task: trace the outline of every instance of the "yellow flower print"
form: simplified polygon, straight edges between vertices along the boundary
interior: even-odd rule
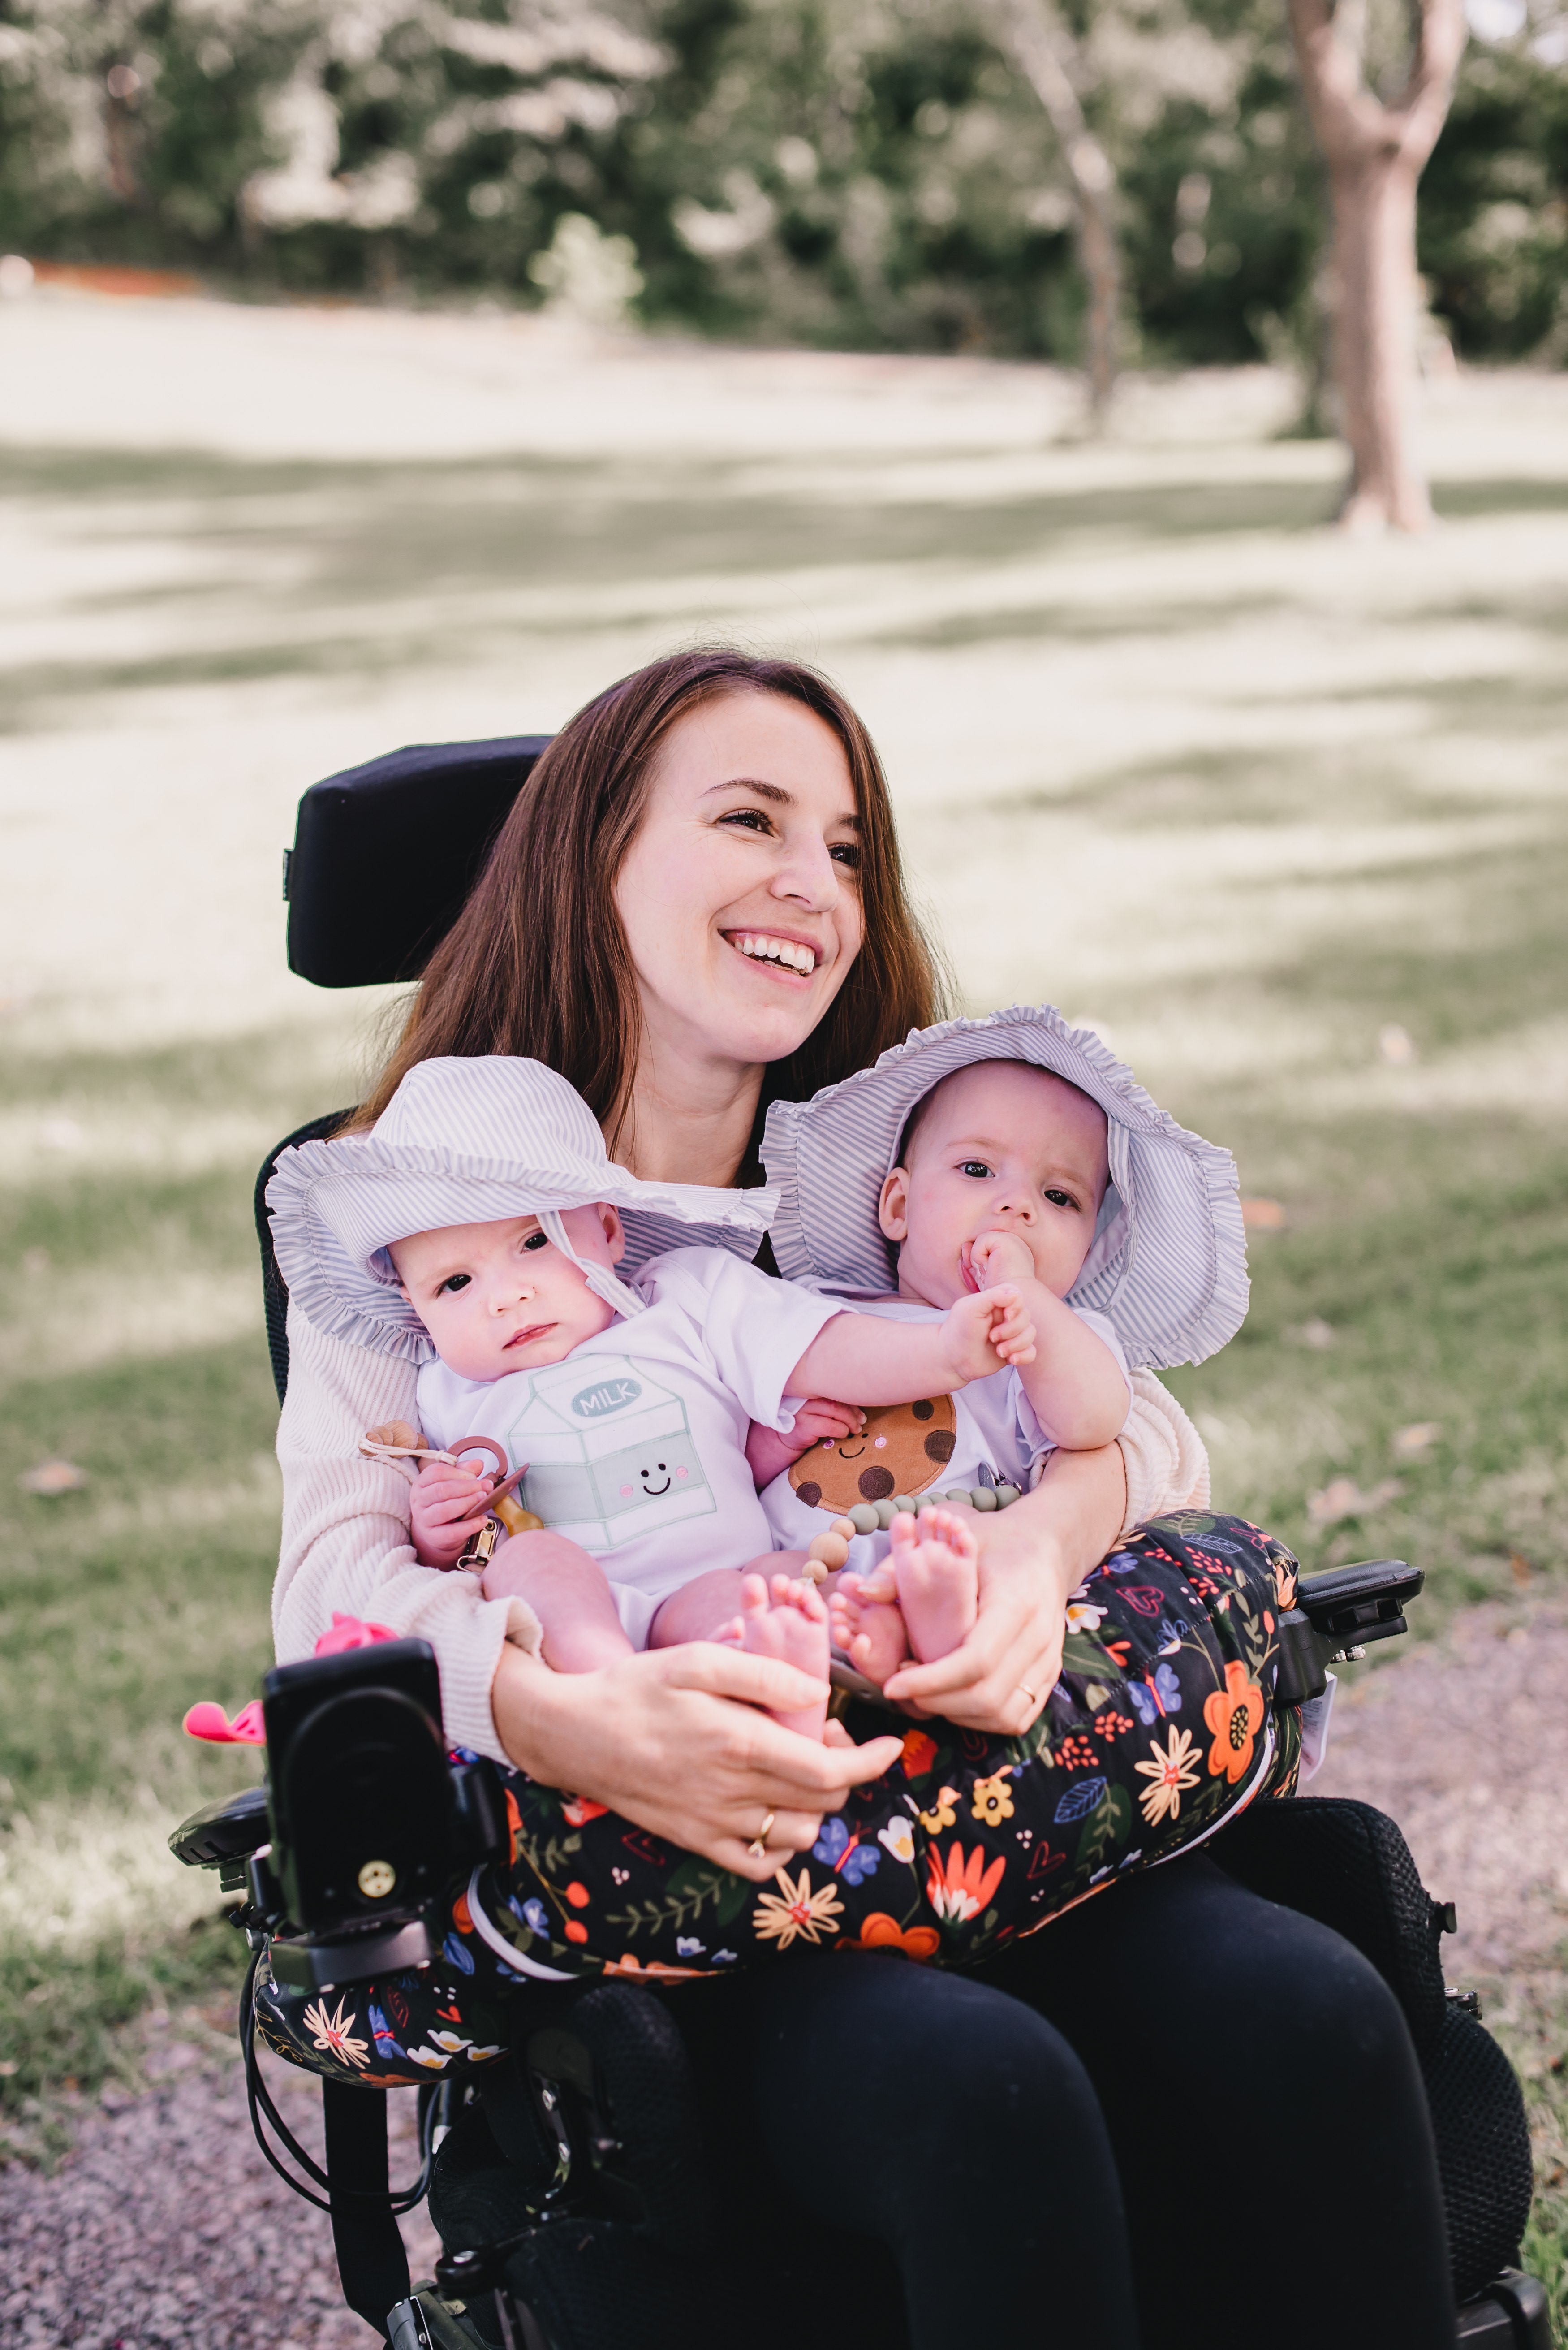
[[[918,1814],[920,1825],[929,1835],[935,1835],[955,1825],[958,1791],[945,1784],[940,1791],[935,1806],[929,1812],[922,1812]]]
[[[1151,1783],[1140,1794],[1140,1804],[1147,1825],[1155,1825],[1168,1814],[1173,1820],[1179,1817],[1181,1794],[1198,1783],[1199,1773],[1192,1758],[1195,1742],[1191,1732],[1170,1726],[1168,1748],[1163,1753],[1157,1740],[1151,1743],[1150,1759],[1135,1763],[1136,1771],[1148,1777]]]
[[[1013,1816],[1014,1806],[1007,1785],[1012,1773],[1005,1771],[977,1781],[972,1792],[971,1814],[974,1819],[986,1825],[995,1826]]]
[[[796,1883],[782,1866],[774,1875],[783,1895],[760,1895],[753,1923],[759,1940],[775,1939],[783,1951],[798,1937],[817,1945],[822,1930],[835,1927],[844,1907],[837,1888],[831,1884],[811,1891],[809,1870],[803,1866]]]
[[[313,2045],[354,2069],[362,2069],[369,2061],[369,2042],[350,2035],[358,2019],[357,2012],[346,2012],[346,2004],[340,1998],[329,2017],[323,1999],[306,2007],[304,2018],[305,2028],[312,2034]]]

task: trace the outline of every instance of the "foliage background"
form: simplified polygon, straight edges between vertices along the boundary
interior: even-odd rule
[[[234,290],[565,299],[580,312],[738,337],[857,348],[1075,358],[1081,307],[1066,176],[1044,116],[970,0],[622,0],[619,12],[558,0],[446,5],[421,0],[0,0],[0,243],[34,257],[133,261],[197,268]],[[1317,168],[1296,96],[1281,0],[1067,0],[1091,120],[1118,170],[1132,360],[1203,363],[1312,353],[1319,336],[1322,208]],[[1436,314],[1462,355],[1560,360],[1568,350],[1568,85],[1561,31],[1491,0],[1493,38],[1472,40],[1451,118],[1424,181],[1421,258]]]

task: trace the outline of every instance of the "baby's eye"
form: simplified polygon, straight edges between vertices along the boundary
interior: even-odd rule
[[[547,1235],[541,1230],[528,1236],[522,1243],[524,1249],[527,1251],[535,1251],[547,1245]]]
[[[438,1287],[437,1295],[456,1294],[471,1284],[472,1276],[465,1273],[458,1273],[447,1277]]]
[[[977,1180],[984,1180],[989,1178],[993,1170],[985,1163],[977,1159],[971,1159],[961,1163],[960,1170],[965,1176]]]
[[[1058,1188],[1045,1190],[1044,1196],[1047,1201],[1055,1206],[1070,1210],[1076,1210],[1078,1202],[1072,1195]]]

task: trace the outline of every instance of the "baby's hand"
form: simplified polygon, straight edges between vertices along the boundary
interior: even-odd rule
[[[452,1567],[485,1521],[488,1481],[441,1461],[423,1462],[413,1486],[410,1514],[412,1536],[417,1557],[421,1565],[441,1568]]]
[[[753,1422],[746,1439],[745,1454],[759,1492],[815,1445],[826,1440],[836,1440],[857,1432],[866,1423],[863,1409],[825,1399],[806,1401],[796,1415],[793,1430],[785,1434]]]
[[[1004,1285],[960,1298],[950,1310],[943,1330],[949,1359],[956,1384],[987,1377],[1004,1366],[1023,1366],[1034,1358],[1036,1331],[1017,1287]]]
[[[1004,1282],[1022,1282],[1035,1278],[1034,1259],[1025,1242],[1017,1233],[1002,1230],[981,1232],[972,1243],[970,1261],[971,1273],[982,1291]]]

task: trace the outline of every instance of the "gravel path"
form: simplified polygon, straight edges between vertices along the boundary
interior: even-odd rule
[[[7,2249],[0,2309],[0,2350],[369,2350],[370,2332],[341,2305],[326,2218],[296,2200],[264,2164],[251,2139],[238,2065],[210,2028],[153,2018],[149,2032],[151,2090],[134,2098],[112,2090],[84,2117],[74,2149],[51,2178],[15,2166],[0,2174],[0,2241]],[[1399,1818],[1431,1890],[1458,1903],[1461,1932],[1444,1947],[1449,1981],[1528,1974],[1549,1964],[1568,1920],[1568,1619],[1544,1605],[1521,1618],[1520,1609],[1477,1608],[1456,1619],[1447,1638],[1386,1665],[1339,1694],[1330,1755],[1312,1792],[1365,1797]],[[268,2074],[291,2128],[318,2153],[318,2102],[312,2085],[279,2064]],[[412,2175],[412,2098],[392,2097],[394,2177]],[[421,2213],[404,2224],[414,2274],[429,2273],[436,2246]]]
[[[167,2019],[150,2032],[150,2092],[134,2097],[109,2090],[82,2124],[74,2149],[51,2178],[16,2165],[0,2173],[0,2242],[5,2249],[0,2335],[5,2350],[369,2350],[376,2336],[342,2304],[327,2219],[293,2195],[264,2162],[252,2139],[238,2059],[198,2024],[199,2042]],[[319,2099],[314,2085],[291,2068],[269,2060],[267,2082],[291,2129],[317,2159],[320,2157]],[[415,2168],[412,2096],[392,2097],[392,2176],[407,2179]],[[438,2246],[421,2211],[402,2226],[415,2275],[429,2274]]]

